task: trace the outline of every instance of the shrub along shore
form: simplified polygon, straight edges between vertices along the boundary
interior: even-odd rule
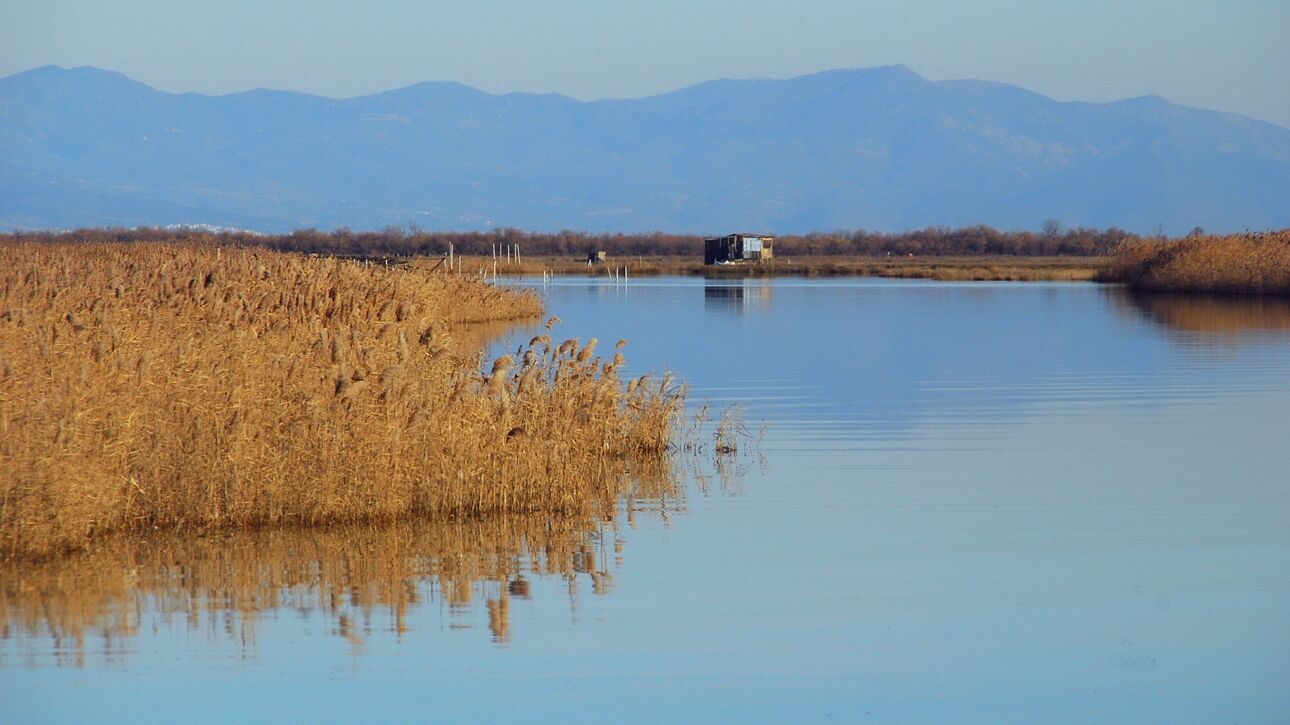
[[[537,336],[516,353],[491,361],[453,338],[464,323],[541,318],[541,303],[531,294],[500,289],[466,277],[248,248],[220,248],[206,244],[10,243],[0,245],[0,558],[40,558],[68,552],[113,532],[188,531],[396,519],[414,516],[461,519],[497,514],[558,513],[582,515],[611,505],[632,462],[657,464],[673,444],[685,392],[669,380],[619,380],[624,342],[598,356],[596,342]]]

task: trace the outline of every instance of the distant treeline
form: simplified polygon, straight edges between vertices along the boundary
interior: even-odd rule
[[[99,228],[62,232],[20,232],[0,235],[0,240],[21,240],[45,242],[165,242],[190,241],[268,247],[274,250],[352,256],[435,256],[447,254],[450,246],[458,254],[483,255],[517,244],[525,256],[559,256],[584,254],[591,250],[605,251],[609,256],[702,256],[702,236],[655,232],[642,234],[602,234],[568,231],[553,233],[529,232],[506,228],[484,232],[427,232],[416,228],[388,227],[381,231],[352,231],[344,228],[328,232],[308,228],[277,236],[237,231],[210,231],[187,228]],[[1097,256],[1107,254],[1120,243],[1135,236],[1120,229],[1060,229],[1050,223],[1043,232],[1003,231],[982,225],[955,229],[940,227],[896,233],[880,233],[865,230],[776,236],[775,252],[778,257],[821,255],[844,256],[882,256],[886,255],[953,256],[1001,255],[1030,256]]]

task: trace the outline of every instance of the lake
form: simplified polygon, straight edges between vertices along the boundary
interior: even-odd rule
[[[56,720],[551,720],[1194,721],[1285,722],[1290,716],[1290,304],[1284,301],[1145,296],[1093,284],[949,283],[860,279],[707,281],[693,278],[632,279],[627,285],[600,277],[510,281],[536,288],[559,318],[558,337],[600,338],[603,350],[625,337],[630,373],[673,370],[690,385],[690,411],[742,406],[739,453],[717,456],[710,421],[698,433],[701,449],[679,454],[672,471],[623,498],[614,521],[509,520],[248,533],[206,538],[114,541],[58,564],[0,569],[0,721]],[[495,355],[538,333],[537,324],[490,332]]]

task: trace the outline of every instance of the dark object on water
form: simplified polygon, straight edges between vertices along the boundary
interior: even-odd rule
[[[521,577],[516,579],[512,580],[507,583],[507,590],[510,595],[528,599],[530,595],[530,586],[528,581]]]

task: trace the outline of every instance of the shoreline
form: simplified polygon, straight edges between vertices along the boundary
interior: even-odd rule
[[[1032,257],[1004,255],[895,257],[813,256],[787,257],[757,264],[705,265],[700,257],[623,256],[590,265],[583,258],[564,256],[545,256],[512,260],[468,255],[456,260],[463,274],[490,276],[539,276],[546,274],[561,276],[605,275],[648,276],[700,276],[713,278],[816,277],[868,277],[954,281],[1096,281],[1110,263],[1108,257]],[[446,270],[442,257],[410,257],[385,260],[428,270],[435,268]]]

